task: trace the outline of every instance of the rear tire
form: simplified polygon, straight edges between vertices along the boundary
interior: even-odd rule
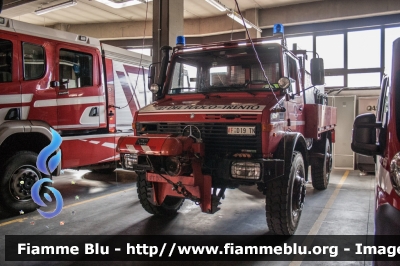
[[[266,218],[269,229],[275,234],[282,235],[293,235],[298,227],[304,203],[306,191],[305,170],[303,158],[300,152],[295,151],[292,157],[292,161],[285,173],[283,177],[276,179],[267,184],[266,195]]]
[[[37,155],[36,153],[28,151],[20,151],[7,160],[2,166],[0,170],[1,179],[0,182],[0,201],[3,208],[13,214],[32,212],[39,207],[31,198],[31,189],[34,183],[43,178],[47,177],[36,168]],[[51,185],[47,183],[44,184]]]
[[[312,184],[315,189],[320,190],[324,190],[328,187],[331,169],[332,169],[332,150],[330,142],[328,138],[326,138],[325,143],[321,142],[317,152],[321,152],[324,156],[321,158],[312,158],[311,163],[311,172]]]
[[[165,216],[170,216],[176,214],[182,205],[185,199],[175,197],[167,196],[164,201],[161,205],[155,205],[152,201],[153,189],[152,182],[148,182],[146,179],[146,173],[138,173],[137,182],[137,189],[138,197],[142,206],[148,213],[156,215]]]

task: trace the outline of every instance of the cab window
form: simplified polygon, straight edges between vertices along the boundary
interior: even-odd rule
[[[23,59],[24,79],[27,80],[32,80],[37,79],[43,77],[43,76],[45,72],[45,56],[44,49],[42,46],[34,44],[28,43],[24,43],[22,44],[23,54]]]
[[[12,47],[12,42],[8,40],[0,39],[0,83],[9,82],[13,81],[12,80]]]
[[[60,84],[62,88],[68,89],[84,87],[91,86],[93,85],[93,58],[91,54],[88,54],[69,50],[61,49],[59,56],[59,74]]]
[[[174,73],[172,81],[172,87],[170,91],[170,94],[182,93],[192,93],[196,92],[197,88],[197,72],[198,70],[196,66],[194,66],[187,64],[179,62],[178,61],[175,65],[174,69]]]

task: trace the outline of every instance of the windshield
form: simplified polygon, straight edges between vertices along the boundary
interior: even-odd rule
[[[262,70],[252,47],[240,46],[237,48],[214,51],[188,52],[175,56],[172,77],[169,84],[168,94],[195,93],[202,93],[232,91],[243,90],[271,90],[270,86],[265,78]],[[277,82],[282,77],[280,67],[280,46],[264,46],[256,48],[261,62],[270,83],[274,88],[278,88]]]

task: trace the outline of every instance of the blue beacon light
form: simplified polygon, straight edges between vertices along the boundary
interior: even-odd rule
[[[274,24],[273,31],[273,35],[281,34],[282,36],[284,33],[284,26],[281,24]]]
[[[183,36],[177,36],[176,41],[176,46],[185,46],[185,37]]]

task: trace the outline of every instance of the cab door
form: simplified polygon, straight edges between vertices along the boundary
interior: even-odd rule
[[[56,94],[55,89],[49,86],[49,82],[54,76],[54,67],[53,56],[54,50],[52,40],[42,38],[34,36],[23,35],[19,35],[19,50],[23,52],[19,59],[20,71],[20,75],[19,79],[21,83],[22,105],[23,105],[22,110],[21,119],[36,120],[44,121],[52,126],[57,124]]]
[[[100,62],[100,53],[96,48],[76,46],[67,44],[58,44],[56,50],[56,73],[55,78],[50,85],[55,87],[57,92],[57,111],[58,123],[57,128],[64,135],[82,132],[94,131],[100,128],[100,124],[105,124],[105,96],[101,85]]]
[[[377,141],[383,149],[383,156],[377,155],[376,159],[376,169],[375,167],[377,185],[384,190],[391,187],[389,175],[388,171],[386,170],[387,166],[388,157],[387,144],[388,114],[389,108],[389,77],[385,76],[381,83],[381,88],[376,115],[376,121],[382,123],[382,127],[377,129],[377,134],[378,138]],[[390,189],[388,189],[388,193],[390,193]]]
[[[289,115],[290,121],[290,125],[292,130],[300,132],[304,132],[305,123],[303,115],[304,104],[302,92],[300,75],[299,66],[298,60],[293,57],[292,55],[287,53],[285,57],[287,72],[286,74],[290,81],[290,85],[288,89],[288,96],[289,100],[287,102],[287,110]]]

